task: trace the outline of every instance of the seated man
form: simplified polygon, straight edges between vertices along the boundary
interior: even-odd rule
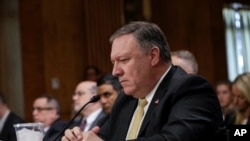
[[[109,115],[111,112],[113,105],[114,104],[116,99],[121,92],[122,90],[122,88],[117,77],[116,77],[111,74],[108,74],[100,78],[97,82],[98,92],[99,97],[100,95],[100,102],[105,113]]]
[[[18,123],[22,123],[24,122],[22,118],[17,115],[10,110],[6,102],[5,96],[1,93],[0,94],[0,140],[5,141],[17,141],[16,136],[15,130],[13,126],[13,125]]]
[[[43,95],[37,98],[36,98],[33,104],[33,118],[34,122],[39,122],[44,123],[44,130],[45,134],[43,140],[44,141],[55,141],[56,136],[59,134],[62,129],[63,128],[67,125],[67,121],[60,119],[60,107],[59,103],[54,97],[47,95]],[[60,138],[57,139],[60,140]]]
[[[102,107],[99,101],[97,102],[91,103],[81,110],[80,115],[74,122],[75,127],[76,126],[78,126],[84,131],[88,131],[90,130],[101,122],[102,123],[105,118],[106,120],[106,116],[108,116],[103,112]],[[92,81],[82,81],[77,85],[75,89],[75,93],[72,97],[74,106],[74,111],[76,112],[80,110],[82,106],[88,102],[93,96],[97,95],[97,86],[96,82]]]
[[[97,82],[98,92],[99,97],[100,95],[100,102],[102,105],[103,111],[108,115],[110,114],[113,106],[116,100],[116,99],[121,92],[122,90],[122,88],[117,77],[116,77],[111,74],[108,74],[100,78]],[[109,116],[103,119],[103,120],[99,122],[98,126],[100,126],[101,127],[107,120]]]
[[[221,109],[216,95],[213,89],[207,80],[197,75],[189,75],[184,70],[177,66],[172,65],[170,51],[165,37],[162,31],[156,24],[144,22],[133,22],[119,29],[111,36],[110,41],[112,45],[111,50],[111,60],[113,64],[113,69],[112,74],[118,77],[120,83],[124,91],[117,98],[108,120],[101,128],[95,127],[90,131],[82,133],[80,129],[76,127],[65,131],[65,136],[62,137],[62,141],[123,141],[127,140],[146,141],[211,141],[215,140],[222,141],[226,141],[225,126],[223,121]]]

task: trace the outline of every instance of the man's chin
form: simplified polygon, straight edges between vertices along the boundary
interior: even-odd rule
[[[123,92],[127,95],[132,95],[133,91],[132,93],[132,90],[131,90],[127,88],[128,89],[124,88],[126,89],[123,89]]]
[[[75,113],[76,112],[80,110],[80,107],[75,107],[77,108],[74,108]]]

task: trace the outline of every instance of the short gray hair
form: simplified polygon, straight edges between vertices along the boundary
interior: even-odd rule
[[[190,64],[191,62],[191,68],[192,68],[194,73],[197,74],[198,72],[198,64],[195,57],[190,51],[186,50],[180,50],[176,51],[172,51],[171,54],[173,56],[175,56],[181,59],[189,62]]]
[[[166,38],[162,30],[155,24],[147,22],[139,21],[137,22],[131,22],[131,23],[124,26],[119,29],[111,36],[109,40],[111,44],[113,43],[114,39],[120,36],[127,34],[132,34],[137,40],[140,45],[140,46],[145,52],[146,53],[153,47],[158,47],[160,51],[160,56],[164,61],[168,63],[171,62],[171,54],[170,49],[166,40]]]

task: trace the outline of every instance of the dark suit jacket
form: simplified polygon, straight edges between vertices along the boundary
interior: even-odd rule
[[[24,122],[23,119],[18,116],[12,112],[11,111],[7,118],[5,123],[4,124],[2,131],[0,134],[0,140],[5,141],[17,141],[16,136],[15,129],[13,125],[18,123],[22,123]]]
[[[180,67],[173,66],[158,87],[147,112],[138,135],[137,141],[207,141],[218,140],[223,141],[226,139],[225,132],[225,128],[219,103],[215,93],[207,81],[199,76],[186,74]],[[101,137],[106,141],[123,141],[125,140],[132,116],[137,105],[138,100],[132,97],[121,94],[117,99],[115,104],[113,107],[112,112],[106,124],[100,129],[99,136]]]
[[[90,128],[91,129],[96,126],[97,126],[101,127],[106,121],[108,117],[107,114],[106,114],[102,111],[97,117],[91,125]],[[77,118],[73,123],[72,126],[69,127],[73,128],[75,126],[80,126],[82,121],[83,117],[81,117]]]
[[[56,139],[58,140],[54,140],[56,137],[67,124],[68,122],[64,120],[59,119],[55,121],[51,124],[51,125],[47,132],[46,132],[44,136],[43,141],[60,141],[62,136],[63,136],[63,134],[59,137]]]

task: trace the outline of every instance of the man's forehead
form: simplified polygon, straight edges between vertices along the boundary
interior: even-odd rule
[[[34,104],[44,105],[47,104],[47,99],[45,98],[39,98],[35,100]]]
[[[79,83],[77,87],[77,89],[86,90],[90,89],[91,87],[95,87],[96,86],[96,82],[92,81],[85,81],[80,83]]]
[[[99,86],[98,85],[98,90],[106,90],[109,89],[107,90],[113,89],[113,85],[109,83],[104,83],[106,84],[103,84]]]

